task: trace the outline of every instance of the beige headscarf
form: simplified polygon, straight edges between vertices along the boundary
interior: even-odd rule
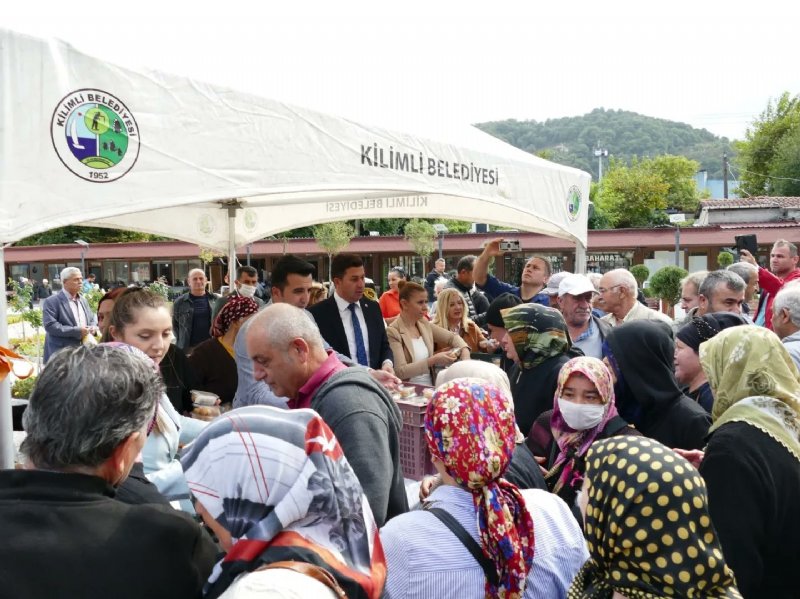
[[[712,410],[712,432],[727,422],[744,421],[761,430],[781,443],[800,461],[800,374],[790,356],[778,337],[766,328],[751,325],[728,328],[699,346],[700,360],[715,398]]]

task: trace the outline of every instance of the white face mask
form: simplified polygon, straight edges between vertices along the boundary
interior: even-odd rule
[[[256,287],[248,285],[241,284],[238,291],[241,296],[250,298],[254,297],[256,291]]]
[[[583,404],[575,403],[563,398],[559,398],[558,403],[561,414],[568,426],[575,430],[587,430],[595,427],[602,421],[605,411],[605,405]]]

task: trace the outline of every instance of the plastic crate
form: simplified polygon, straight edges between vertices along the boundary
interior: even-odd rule
[[[419,401],[397,400],[396,403],[401,411],[403,427],[400,433],[400,461],[405,477],[411,479],[419,481],[426,475],[431,475],[437,473],[431,462],[431,455],[427,445],[424,428],[424,419],[428,401],[423,403]]]

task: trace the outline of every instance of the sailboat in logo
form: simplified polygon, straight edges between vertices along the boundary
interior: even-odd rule
[[[87,103],[80,106],[71,113],[66,124],[65,131],[68,146],[73,156],[85,165],[95,169],[106,169],[114,166],[122,160],[128,148],[128,136],[119,116],[112,110],[105,106],[94,103]]]

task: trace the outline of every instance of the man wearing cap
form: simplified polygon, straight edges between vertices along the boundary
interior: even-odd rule
[[[545,306],[549,306],[549,295],[544,291],[551,274],[551,265],[544,257],[535,256],[528,259],[523,270],[520,287],[499,280],[488,272],[490,263],[494,257],[502,256],[504,252],[500,250],[500,244],[503,239],[499,238],[487,243],[482,253],[476,259],[473,270],[473,275],[476,286],[491,299],[495,298],[504,293],[511,293],[521,298],[523,302],[538,303]]]
[[[560,271],[550,276],[546,286],[541,293],[548,296],[549,306],[556,309],[560,309],[559,302],[559,288],[561,281],[565,279],[568,276],[572,275],[572,273],[565,271]]]
[[[559,300],[558,304],[566,322],[573,345],[578,347],[583,351],[584,355],[602,359],[602,345],[610,326],[592,313],[592,300],[597,293],[592,283],[586,276],[579,274],[569,274],[560,281],[558,288]],[[556,275],[551,278],[551,284]]]

